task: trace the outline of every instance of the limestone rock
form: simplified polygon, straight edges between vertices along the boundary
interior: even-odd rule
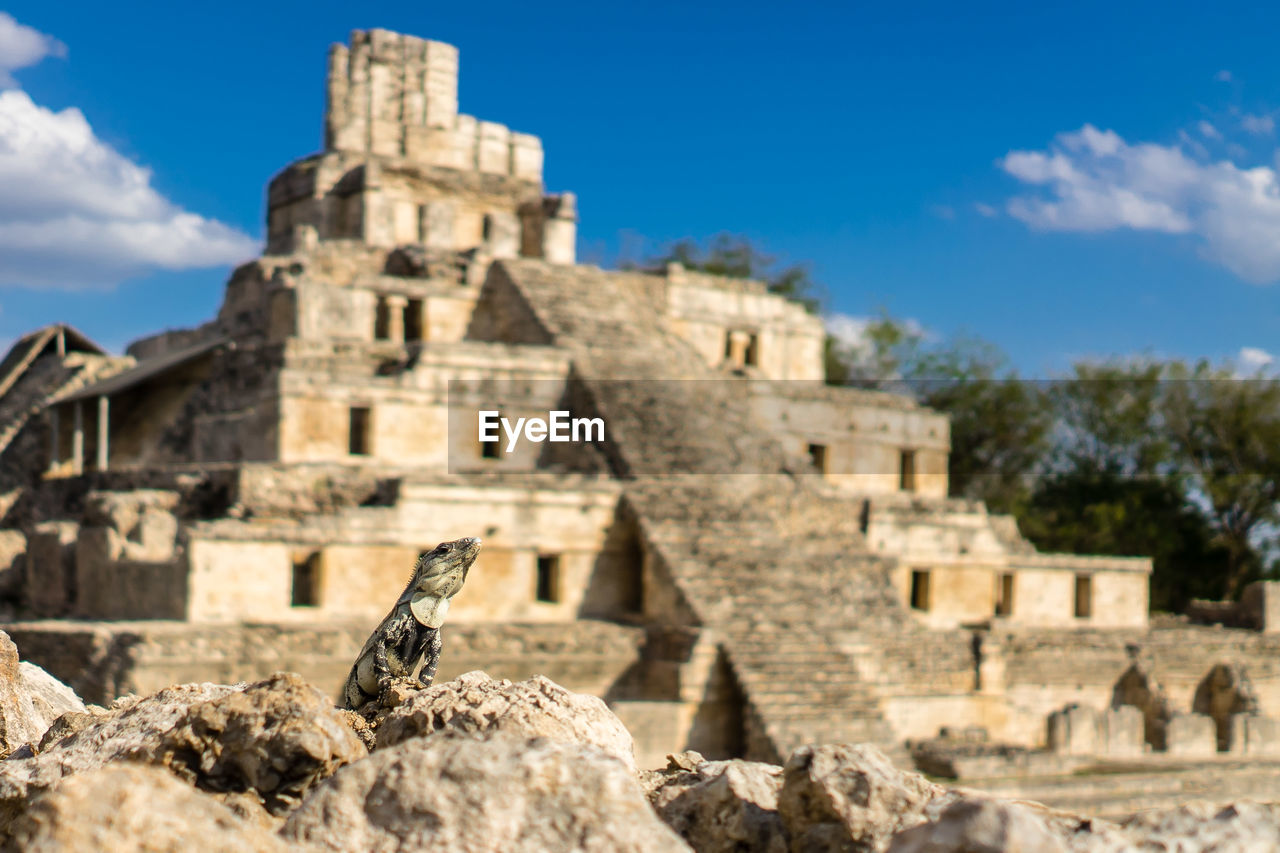
[[[593,747],[496,732],[484,739],[454,733],[406,740],[380,749],[368,758],[343,768],[323,783],[290,816],[281,834],[287,841],[311,843],[320,850],[393,852],[425,849],[463,853],[486,851],[688,851],[688,847],[654,815],[629,769],[611,755]]]
[[[216,852],[251,851],[255,853],[283,853],[292,849],[268,830],[246,823],[207,794],[198,792],[161,769],[131,764],[121,764],[84,773],[35,798],[12,825],[8,849],[40,853],[94,853],[98,851],[162,853],[195,850]]]
[[[37,743],[57,719],[66,713],[79,713],[85,711],[85,705],[72,689],[55,678],[37,665],[27,662],[19,662],[19,677],[20,689],[31,703],[33,731],[39,733],[28,742]]]
[[[915,773],[899,771],[878,749],[870,745],[839,744],[801,747],[792,754],[783,770],[783,783],[777,806],[789,835],[791,851],[833,850],[884,851],[893,835],[938,815],[957,795]]]
[[[1206,803],[1189,804],[1173,809],[1145,812],[1122,823],[1123,830],[1134,839],[1136,849],[1143,851],[1236,851],[1240,853],[1262,853],[1280,848],[1280,804],[1265,804],[1250,802],[1239,802],[1220,807]]]
[[[295,805],[316,782],[331,775],[338,767],[367,755],[367,750],[326,696],[293,673],[280,673],[236,693],[191,706],[174,727],[161,736],[159,747],[148,756],[206,790],[231,792],[254,791],[272,814],[280,814]]]
[[[494,680],[483,672],[475,671],[420,691],[387,715],[378,728],[377,747],[383,749],[413,737],[445,729],[474,733],[496,731],[515,733],[528,737],[540,736],[569,743],[588,744],[616,757],[634,772],[635,764],[632,738],[624,726],[599,698],[570,692],[541,675],[515,684],[506,680]]]
[[[368,750],[372,751],[376,745],[376,733],[368,721],[362,715],[355,711],[339,708],[339,714],[344,722]]]
[[[1014,803],[975,799],[957,802],[946,809],[937,821],[905,830],[896,836],[889,847],[889,853],[1067,853],[1063,843],[1052,834],[1042,819],[1029,809]]]
[[[148,697],[125,699],[111,709],[96,709],[62,718],[67,723],[55,738],[47,738],[40,753],[24,761],[0,762],[0,827],[6,824],[28,795],[54,786],[62,779],[122,760],[163,765],[206,790],[224,792],[250,791],[277,814],[296,802],[310,786],[343,764],[361,757],[367,752],[325,696],[292,674],[282,674],[252,685],[191,684],[168,688]]]
[[[44,738],[42,752],[26,760],[0,762],[0,827],[4,827],[29,795],[52,787],[65,777],[97,769],[112,761],[148,755],[159,747],[161,736],[175,725],[192,704],[223,697],[242,688],[204,683],[174,686],[146,698],[126,701],[120,708],[87,711],[84,715],[71,715],[74,723],[63,728],[57,739]]]
[[[84,711],[84,706],[73,691],[33,664],[19,662],[17,648],[5,632],[0,632],[0,755],[7,755],[25,744],[36,744],[55,720],[64,712]]]
[[[782,769],[774,765],[738,760],[706,761],[697,753],[687,752],[670,758],[669,768],[644,774],[642,780],[646,787],[651,805],[665,823],[678,833],[699,853],[785,853],[787,846],[785,832],[776,806],[783,778]]]

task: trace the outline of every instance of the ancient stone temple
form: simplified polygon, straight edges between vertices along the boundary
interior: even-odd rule
[[[58,326],[23,338],[0,366],[0,569],[15,619],[4,625],[23,653],[95,700],[184,680],[234,680],[288,668],[336,691],[356,650],[402,587],[417,556],[441,540],[480,535],[485,548],[448,617],[441,677],[478,667],[507,678],[538,673],[605,698],[631,728],[647,758],[681,749],[775,759],[805,741],[873,741],[894,749],[947,728],[981,727],[998,742],[1073,751],[1175,749],[1181,717],[1205,719],[1213,750],[1266,742],[1265,713],[1280,705],[1280,645],[1266,631],[1147,625],[1149,559],[1042,554],[1020,536],[1012,519],[947,495],[948,420],[905,397],[824,385],[822,321],[756,283],[672,267],[653,273],[611,271],[575,263],[576,197],[543,189],[540,139],[458,112],[456,47],[374,29],[330,50],[324,151],[291,163],[269,183],[265,254],[233,271],[218,316],[200,327],[142,338],[114,359],[73,330]],[[604,424],[600,436],[562,444],[479,440],[478,413],[530,418],[560,410]],[[1247,666],[1250,702],[1231,704]]]

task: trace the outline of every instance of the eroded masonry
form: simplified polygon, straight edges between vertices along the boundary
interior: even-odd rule
[[[457,111],[458,50],[448,45],[373,29],[330,51],[324,151],[286,166],[269,184],[266,253],[232,273],[218,317],[198,328],[145,337],[114,358],[69,327],[44,328],[20,340],[0,366],[0,475],[4,489],[0,565],[16,618],[5,626],[24,654],[95,700],[186,680],[239,680],[286,668],[337,691],[353,656],[423,551],[446,539],[482,535],[486,546],[450,614],[442,678],[475,668],[512,678],[538,673],[605,697],[632,730],[647,762],[678,749],[776,760],[804,741],[872,741],[893,749],[929,738],[924,761],[1034,761],[1024,755],[1261,754],[1280,749],[1280,643],[1275,589],[1254,587],[1234,629],[1147,622],[1150,560],[1037,553],[1009,518],[947,495],[948,419],[903,397],[823,385],[821,321],[755,282],[715,277],[672,266],[656,275],[575,264],[576,198],[544,191],[540,139]],[[561,406],[609,424],[605,442],[495,452],[476,440],[473,406],[498,394],[503,413],[544,413]]]

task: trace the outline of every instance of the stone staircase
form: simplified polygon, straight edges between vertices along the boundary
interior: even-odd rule
[[[807,462],[793,460],[751,413],[748,384],[709,368],[692,346],[659,323],[662,278],[516,260],[501,263],[498,273],[515,291],[504,298],[520,300],[548,336],[572,353],[574,376],[606,423],[611,446],[606,452],[617,475],[628,480],[624,496],[651,552],[659,559],[686,604],[687,618],[715,630],[764,742],[748,733],[748,757],[780,761],[802,743],[871,742],[892,752],[894,759],[909,765],[869,685],[860,678],[854,659],[840,649],[859,628],[892,629],[910,622],[888,581],[889,560],[871,554],[858,526],[858,507],[851,501],[819,493],[806,482]]]
[[[737,635],[726,642],[729,660],[780,759],[805,744],[841,742],[871,742],[886,750],[900,767],[911,765],[882,713],[876,696],[859,675],[854,661],[825,643],[803,635],[757,632],[752,636]]]

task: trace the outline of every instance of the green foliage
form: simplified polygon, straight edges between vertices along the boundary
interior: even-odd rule
[[[1101,363],[1079,362],[1073,366],[1071,378],[1049,384],[1048,403],[1060,425],[1051,465],[1057,471],[1105,471],[1127,476],[1152,476],[1169,462],[1170,442],[1161,428],[1161,407],[1164,365],[1150,360],[1115,360]]]
[[[1265,567],[1257,549],[1256,534],[1280,524],[1280,380],[1261,378],[1238,379],[1229,368],[1215,368],[1203,361],[1191,367],[1177,362],[1171,364],[1164,403],[1165,429],[1173,448],[1173,462],[1189,484],[1192,496],[1199,499],[1217,540],[1228,552],[1227,584],[1230,595],[1237,596],[1245,585],[1263,574]]]
[[[1260,376],[1241,381],[1230,366],[1186,365],[1147,358],[1076,363],[1068,377],[1050,383],[1022,382],[997,347],[967,338],[930,343],[914,328],[884,314],[867,324],[856,342],[833,343],[828,347],[829,375],[841,383],[908,393],[950,417],[952,448],[948,466],[952,494],[984,500],[993,511],[1014,513],[1023,532],[1042,550],[1153,557],[1152,604],[1158,608],[1182,608],[1191,597],[1235,597],[1247,583],[1268,574],[1264,532],[1280,529],[1280,381]]]
[[[921,332],[883,313],[843,338],[828,335],[827,341],[828,367],[826,377],[829,384],[844,385],[879,390],[903,391],[904,371],[918,360],[923,339]]]
[[[1013,512],[1024,502],[1050,446],[1049,439],[1055,421],[1040,384],[1021,380],[998,349],[981,341],[967,340],[949,347],[934,348],[911,367],[920,400],[927,406],[950,414],[952,447],[948,465],[952,494],[983,500],[996,512]]]
[[[1151,605],[1154,610],[1180,611],[1191,598],[1221,599],[1227,592],[1228,552],[1214,541],[1214,533],[1204,517],[1188,502],[1182,483],[1175,478],[1150,476],[1132,477],[1114,470],[1079,467],[1046,476],[1038,482],[1031,497],[1019,513],[1020,529],[1042,550],[1078,553],[1152,557]]]

